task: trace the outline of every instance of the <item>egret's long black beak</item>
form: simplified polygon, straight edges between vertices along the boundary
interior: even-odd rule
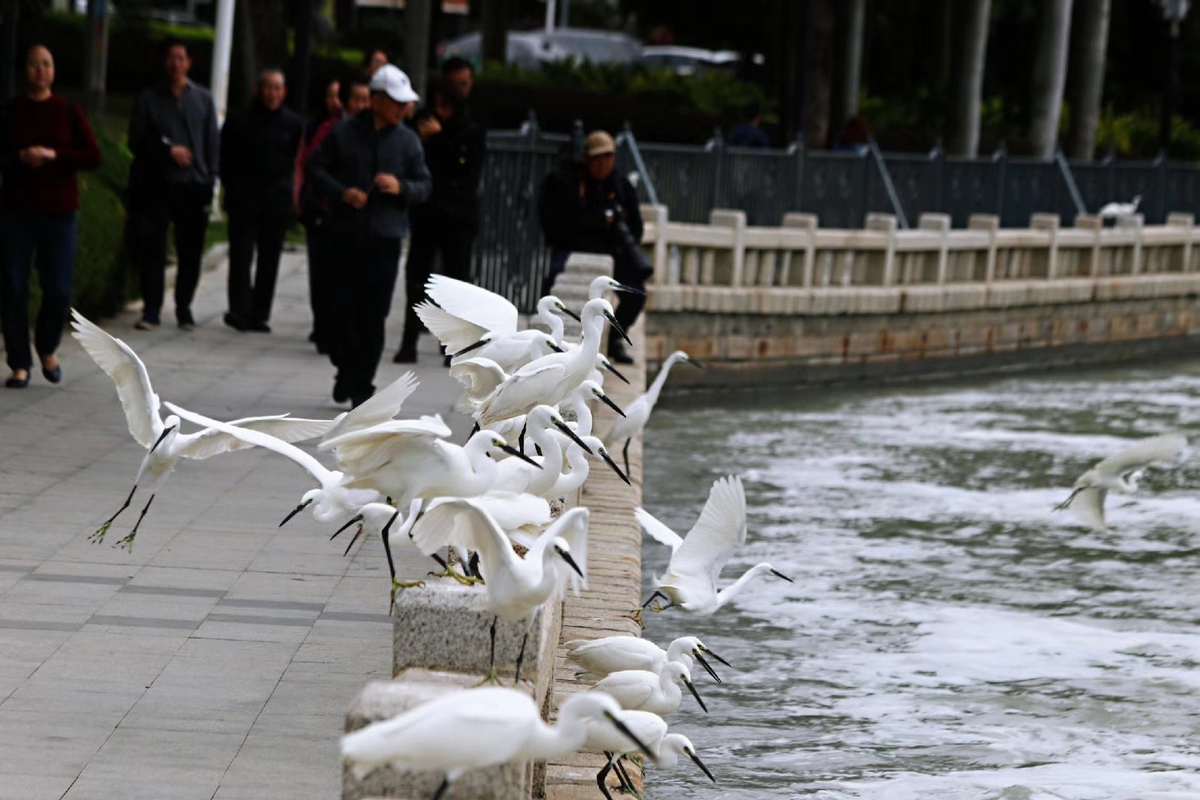
[[[703,370],[706,369],[705,365],[699,361],[690,357],[686,357],[684,360],[688,363],[694,366]]]
[[[451,358],[456,358],[475,350],[484,346],[489,343],[486,339],[482,339],[455,353],[451,354]]]
[[[701,649],[710,656],[719,662],[728,667],[732,668],[732,665],[725,660],[709,648],[701,645]]]
[[[715,785],[716,779],[709,770],[702,762],[694,751],[689,748],[685,752],[688,756]]]
[[[363,533],[364,529],[361,524],[358,529],[353,536],[347,546],[343,554],[344,557],[348,555],[349,552],[353,545],[357,540]]]
[[[623,327],[617,320],[614,315],[610,313],[607,310],[603,313],[610,323],[614,331],[616,331],[626,342],[632,346],[632,343]]]
[[[171,426],[164,429],[162,433],[150,450],[152,454],[157,448],[177,426]]]
[[[568,551],[556,548],[558,553],[562,558],[581,578],[585,578],[584,574]]]
[[[693,656],[707,673],[719,684],[724,682],[703,657],[699,649],[695,649],[691,652]]]
[[[542,468],[541,464],[535,461],[530,457],[520,451],[519,450],[508,445],[502,445],[499,449],[528,463],[540,469]]]
[[[556,343],[551,342],[548,345],[553,351],[560,354],[566,351]]]
[[[601,457],[609,466],[628,486],[632,484],[627,476],[610,457],[607,452],[602,450],[599,454]]]
[[[598,399],[613,410],[615,412],[622,417],[626,416],[624,411],[618,406],[605,394],[597,395]]]
[[[646,292],[642,289],[640,289],[624,284],[617,284],[613,289],[617,291],[642,296],[646,296]]]
[[[626,377],[613,366],[610,361],[605,360],[602,364],[604,368],[615,376],[624,383],[629,384],[630,382]]]
[[[641,752],[652,759],[656,757],[649,747],[638,738],[616,715],[609,711],[605,710],[603,714],[620,732],[636,745]]]
[[[564,422],[557,420],[552,420],[552,423],[575,443],[583,449],[589,455],[595,454],[593,452],[573,430]]]
[[[312,498],[303,502],[296,507],[279,523],[279,527],[283,527],[288,522],[295,516],[305,509],[312,502]]]
[[[774,575],[787,581],[790,583],[794,583],[793,579],[785,575],[774,569],[771,569],[770,572]]]
[[[344,531],[356,523],[361,522],[364,518],[362,514],[358,514],[352,518],[335,532],[330,538],[330,542],[338,536]]]
[[[693,683],[689,680],[685,678],[683,682],[697,701],[706,714],[708,711],[705,704],[699,695]]]
[[[560,310],[565,314],[578,322],[582,322],[580,315],[575,312],[564,306]]]

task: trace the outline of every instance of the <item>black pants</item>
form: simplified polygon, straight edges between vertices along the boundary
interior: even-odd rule
[[[228,218],[229,252],[228,295],[228,311],[244,323],[267,323],[270,317],[284,238],[292,223],[292,219],[242,212],[230,212]],[[251,268],[257,249],[257,265],[251,280]]]
[[[623,292],[619,293],[614,315],[622,327],[628,332],[635,323],[644,307],[647,299],[645,295],[638,295]],[[614,280],[636,289],[645,290],[645,278],[637,268],[627,259],[618,258],[614,264]],[[618,334],[610,332],[609,345],[610,349],[621,344],[622,340]]]
[[[11,370],[30,370],[33,362],[29,338],[29,296],[31,264],[36,266],[42,297],[35,328],[35,345],[39,356],[48,356],[56,352],[60,343],[71,299],[73,266],[76,242],[76,214],[5,214],[0,219],[0,303],[7,363]]]
[[[333,276],[331,245],[331,237],[320,224],[307,224],[306,229],[306,243],[308,258],[308,270],[310,303],[313,319],[312,340],[323,348],[327,348],[330,335],[329,330],[331,314],[331,291]]]
[[[140,275],[144,305],[143,318],[152,323],[159,323],[164,292],[164,278],[167,250],[167,227],[174,224],[174,238],[178,265],[175,288],[176,316],[180,322],[192,322],[191,305],[199,279],[205,232],[208,222],[211,187],[188,186],[170,188],[165,197],[140,199],[134,222],[131,256]]]
[[[337,384],[353,398],[368,398],[374,391],[373,379],[384,347],[386,319],[390,310],[399,266],[401,242],[398,238],[337,236],[331,237],[332,257],[331,262],[335,276],[331,283],[330,332],[330,357],[337,370]]]
[[[470,265],[475,231],[467,226],[435,217],[414,215],[410,248],[405,264],[406,316],[401,350],[415,351],[418,337],[424,327],[414,310],[414,306],[426,299],[425,285],[431,276],[437,253],[441,253],[441,274],[463,281],[470,281]]]

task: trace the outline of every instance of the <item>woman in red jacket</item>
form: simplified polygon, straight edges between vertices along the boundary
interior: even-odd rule
[[[45,378],[52,383],[61,382],[62,374],[56,354],[67,318],[71,297],[72,276],[76,242],[76,212],[79,206],[76,172],[98,168],[102,157],[85,116],[77,106],[51,91],[55,75],[53,56],[45,46],[35,45],[26,52],[26,92],[11,101],[5,121],[0,122],[0,171],[3,175],[0,201],[0,301],[7,363],[13,373],[4,384],[11,389],[27,387],[33,363],[30,345],[28,309],[31,262],[37,267],[42,294],[34,341]]]

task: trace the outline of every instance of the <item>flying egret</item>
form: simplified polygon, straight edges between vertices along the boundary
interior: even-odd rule
[[[132,438],[148,450],[138,469],[134,485],[121,507],[89,538],[96,543],[102,542],[114,520],[130,505],[137,489],[146,480],[150,480],[150,495],[130,533],[117,543],[131,550],[139,527],[159,489],[182,458],[198,460],[250,447],[250,443],[210,427],[188,434],[181,433],[179,417],[172,415],[162,420],[160,412],[160,398],[153,390],[145,365],[128,345],[107,333],[73,309],[73,335],[102,370],[114,381]],[[264,432],[288,442],[300,441],[324,435],[338,420],[294,419],[284,415],[240,419],[231,424]]]
[[[341,472],[328,469],[312,455],[291,444],[264,432],[212,419],[178,406],[168,401],[165,406],[181,419],[219,431],[254,446],[258,446],[288,458],[307,472],[319,484],[319,488],[310,489],[302,495],[300,503],[278,524],[280,528],[306,508],[312,505],[312,515],[318,522],[329,523],[344,519],[365,505],[383,498],[374,489],[349,489],[342,484],[346,476]],[[365,408],[365,403],[358,408]]]
[[[1101,207],[1097,213],[1102,219],[1117,219],[1133,215],[1137,210],[1143,197],[1139,194],[1134,196],[1131,202],[1127,203],[1115,202],[1110,202]]]
[[[441,800],[451,785],[468,771],[515,761],[543,761],[578,752],[592,735],[599,737],[606,728],[612,732],[612,743],[625,751],[639,750],[651,756],[651,749],[636,738],[622,720],[620,707],[614,699],[597,692],[579,693],[567,699],[559,709],[555,726],[543,723],[539,707],[526,693],[495,686],[455,691],[387,720],[377,722],[341,737],[341,755],[360,779],[379,766],[391,764],[404,771],[436,771],[446,773],[432,800]]]
[[[609,694],[615,698],[624,709],[648,711],[664,717],[677,710],[682,700],[682,694],[679,683],[685,685],[706,713],[707,708],[691,680],[690,671],[686,665],[678,661],[668,661],[659,672],[643,670],[624,670],[613,672],[596,683],[594,688]]]
[[[630,635],[616,635],[590,640],[574,640],[566,642],[567,657],[577,668],[577,676],[586,680],[599,680],[612,673],[624,670],[645,670],[657,673],[670,661],[677,661],[691,668],[694,659],[720,684],[720,679],[705,658],[705,653],[726,666],[730,666],[725,660],[705,646],[699,638],[692,636],[680,637],[672,641],[666,650],[646,639]]]
[[[616,448],[622,441],[625,470],[628,475],[630,467],[628,455],[631,439],[644,428],[664,386],[671,367],[677,363],[687,363],[703,369],[703,365],[688,356],[686,352],[680,350],[672,353],[663,363],[658,375],[645,393],[625,407],[625,416],[614,421],[604,438],[609,447]]]
[[[430,507],[418,520],[411,533],[415,545],[427,555],[447,546],[469,548],[479,554],[490,609],[495,616],[491,626],[491,664],[487,679],[495,681],[495,631],[497,618],[526,621],[526,630],[517,660],[516,677],[518,683],[526,643],[538,609],[557,592],[561,595],[572,571],[586,582],[588,508],[578,507],[568,510],[535,540],[523,558],[517,556],[506,533],[480,504],[470,499],[448,499]]]
[[[321,450],[334,449],[339,469],[351,476],[344,485],[350,488],[371,488],[396,500],[398,507],[406,508],[414,498],[467,497],[483,494],[492,488],[497,476],[498,464],[489,456],[493,453],[504,452],[537,464],[492,431],[478,431],[462,447],[445,440],[452,433],[438,415],[413,420],[395,420],[323,440],[319,446]]]
[[[617,716],[630,732],[630,736],[649,746],[652,752],[650,759],[659,766],[668,769],[676,766],[679,754],[685,754],[715,783],[716,779],[699,758],[689,740],[682,736],[669,734],[667,724],[657,715],[647,711],[634,711],[624,710]],[[601,791],[608,800],[613,800],[606,783],[607,774],[615,768],[623,788],[633,791],[633,786],[619,764],[620,757],[635,751],[629,743],[597,723],[589,722],[587,726],[587,735],[582,750],[586,752],[601,753],[608,757],[608,762],[597,775],[597,783]],[[585,696],[592,692],[586,692],[572,697]]]
[[[556,405],[574,392],[594,368],[603,335],[603,329],[606,318],[624,336],[609,304],[605,299],[589,300],[583,311],[583,336],[580,346],[567,353],[549,355],[531,362],[512,374],[482,401],[475,416],[478,425],[486,429],[492,422],[505,420],[529,412],[536,404]]]
[[[518,330],[508,327],[512,318],[506,314],[503,329],[486,329],[481,325],[454,315],[429,300],[414,307],[416,312],[454,358],[480,348],[486,351],[478,354],[505,363],[508,370],[521,364],[511,362],[532,360],[528,354],[531,349],[549,351],[561,343],[564,337],[564,323],[559,314],[564,314],[578,321],[580,317],[569,309],[555,296],[549,295],[540,299],[537,305],[537,315],[549,329],[548,333],[534,329]],[[480,288],[468,285],[472,291],[478,292]]]
[[[1108,490],[1131,494],[1137,490],[1140,473],[1147,468],[1159,466],[1177,459],[1183,455],[1187,446],[1187,438],[1178,434],[1166,434],[1144,440],[1097,463],[1077,479],[1070,494],[1064,502],[1056,506],[1055,511],[1070,508],[1083,523],[1100,532],[1107,532],[1104,506]]]
[[[643,608],[659,595],[691,614],[710,615],[726,604],[758,574],[769,573],[788,581],[793,582],[768,563],[761,563],[751,568],[732,585],[717,591],[717,580],[723,567],[746,538],[746,506],[743,486],[740,477],[732,476],[714,481],[708,499],[697,522],[684,539],[640,507],[635,510],[635,516],[645,533],[673,550],[667,571],[655,581],[657,588]]]

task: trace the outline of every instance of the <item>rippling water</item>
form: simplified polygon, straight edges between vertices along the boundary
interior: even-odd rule
[[[843,391],[807,390],[747,402],[747,394],[679,403],[656,410],[647,439],[645,507],[682,533],[695,521],[713,479],[729,472],[744,476],[749,509],[749,542],[724,572],[724,584],[758,561],[769,560],[796,583],[762,577],[712,618],[692,618],[676,611],[647,615],[647,635],[664,645],[676,635],[696,634],[738,669],[722,669],[723,687],[701,674],[695,680],[712,713],[705,716],[687,694],[671,728],[689,736],[720,782],[714,787],[685,759],[675,771],[653,773],[649,787],[657,797],[951,799],[1180,798],[1200,795],[1200,457],[1171,470],[1148,470],[1137,496],[1109,495],[1109,534],[1095,534],[1053,508],[1087,466],[1136,438],[1178,429],[1200,446],[1200,361],[1130,367],[935,387]],[[650,541],[644,548],[646,584],[665,567],[667,550]]]

